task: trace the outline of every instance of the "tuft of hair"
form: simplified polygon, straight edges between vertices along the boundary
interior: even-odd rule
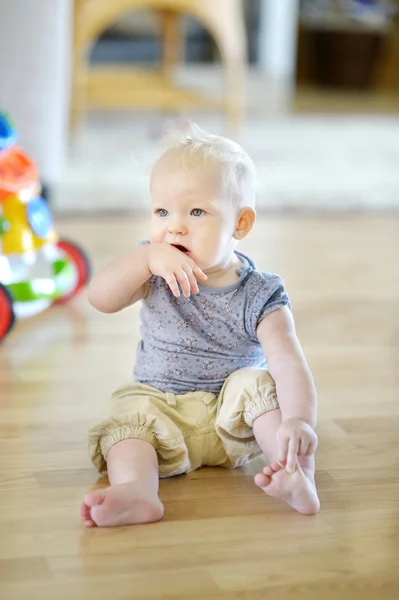
[[[256,169],[252,159],[244,149],[239,144],[228,138],[208,133],[192,122],[188,122],[167,134],[163,139],[163,150],[159,158],[171,151],[179,151],[185,164],[200,161],[205,164],[209,161],[212,165],[216,164],[220,168],[223,197],[227,199],[237,208],[248,207],[255,208],[258,179]]]

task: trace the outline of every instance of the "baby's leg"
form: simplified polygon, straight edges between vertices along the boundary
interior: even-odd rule
[[[268,495],[280,498],[302,514],[314,514],[318,512],[320,505],[314,480],[315,468],[314,455],[307,457],[298,457],[298,463],[295,472],[290,474],[277,462],[278,456],[278,450],[276,434],[281,422],[281,413],[280,409],[264,413],[253,421],[253,429],[255,437],[260,447],[272,465],[264,468],[263,472],[255,475],[255,483]]]
[[[149,442],[139,439],[126,439],[114,445],[110,450],[107,457],[107,469],[111,487],[94,491],[86,495],[81,505],[80,512],[82,520],[87,527],[98,525],[106,527],[147,523],[160,520],[164,512],[163,506],[158,496],[159,480],[157,454]]]

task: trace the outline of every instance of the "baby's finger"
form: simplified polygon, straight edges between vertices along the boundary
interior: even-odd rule
[[[305,439],[301,439],[299,442],[298,449],[298,456],[305,456],[309,446],[309,441]]]
[[[190,295],[190,284],[189,280],[185,271],[181,268],[181,269],[176,271],[175,275],[182,289],[183,293],[185,297],[189,297]]]
[[[287,459],[289,438],[287,437],[283,437],[285,438],[280,438],[279,443],[278,461],[285,464],[285,463]]]
[[[171,275],[164,277],[165,280],[172,292],[175,297],[179,297],[180,296],[180,292],[176,279],[174,275]]]
[[[288,473],[293,473],[295,470],[296,465],[297,461],[298,449],[298,440],[295,438],[290,438],[288,446],[286,469]]]
[[[203,280],[207,280],[208,277],[207,276],[195,263],[192,267],[194,273],[196,277]]]
[[[310,443],[306,453],[305,456],[310,456],[315,453],[317,446],[317,442],[316,440]]]
[[[191,291],[195,294],[199,293],[199,291],[197,281],[192,269],[188,263],[186,263],[186,264],[182,266],[182,268],[185,272],[188,278],[190,285]]]
[[[299,439],[297,445],[297,456],[300,456],[301,454],[301,439]]]

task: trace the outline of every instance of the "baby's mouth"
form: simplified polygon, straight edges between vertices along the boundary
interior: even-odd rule
[[[181,245],[177,244],[172,244],[172,246],[176,248],[182,252],[187,254],[190,251],[187,248]]]

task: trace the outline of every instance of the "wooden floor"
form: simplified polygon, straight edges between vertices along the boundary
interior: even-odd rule
[[[399,593],[399,216],[260,216],[253,236],[242,245],[263,269],[282,273],[292,300],[299,333],[319,390],[319,441],[317,480],[322,506],[319,516],[303,517],[258,490],[251,481],[260,464],[232,472],[210,468],[161,482],[160,492],[166,511],[162,523],[111,530],[83,530],[78,519],[78,503],[87,489],[104,485],[87,459],[86,430],[99,413],[112,389],[130,378],[138,332],[138,306],[112,316],[98,314],[87,304],[84,292],[72,305],[53,308],[37,317],[19,324],[0,349],[0,594],[2,600],[40,599],[45,600],[123,600],[159,598],[171,600],[293,599],[298,600],[397,600]],[[59,220],[60,233],[86,245],[97,268],[147,235],[143,218],[111,218],[100,220]]]

